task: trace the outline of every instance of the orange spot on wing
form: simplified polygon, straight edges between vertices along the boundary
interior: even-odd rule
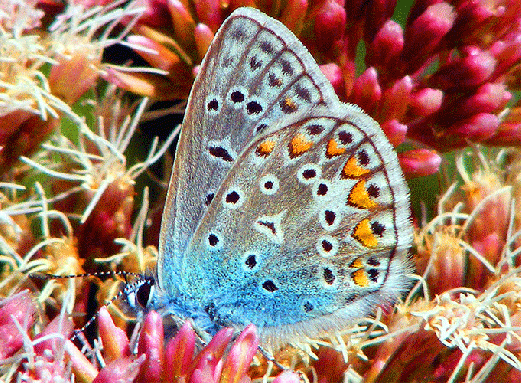
[[[374,235],[371,228],[370,222],[367,218],[358,223],[354,230],[353,237],[357,240],[364,246],[368,248],[375,248],[378,244],[377,238]]]
[[[263,142],[258,145],[256,152],[259,156],[263,156],[265,157],[269,155],[273,150],[275,146],[275,141],[269,140],[267,140]]]
[[[298,109],[298,105],[292,99],[288,97],[287,96],[283,102],[283,104],[282,108],[285,113],[292,113],[296,111]]]
[[[366,174],[370,173],[370,171],[369,170],[364,168],[358,164],[358,159],[357,161],[356,157],[351,157],[346,163],[342,171],[341,176],[344,178],[358,178]]]
[[[306,152],[312,147],[313,143],[312,141],[308,140],[304,134],[297,134],[291,141],[289,145],[290,155],[291,159],[301,155]]]
[[[348,199],[348,203],[353,206],[363,209],[374,209],[378,204],[372,200],[367,192],[365,185],[366,184],[365,180],[361,180],[355,184],[350,193]]]
[[[358,269],[351,274],[353,280],[355,284],[361,287],[367,287],[369,284],[369,280],[366,273],[364,269]]]
[[[340,147],[338,145],[337,141],[334,139],[330,139],[327,145],[326,157],[330,158],[344,154],[346,152],[346,148]]]
[[[351,268],[362,268],[363,266],[363,264],[361,258],[357,258],[348,266]]]

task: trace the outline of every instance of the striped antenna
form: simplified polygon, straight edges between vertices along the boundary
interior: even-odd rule
[[[124,296],[132,309],[145,308],[147,303],[151,287],[155,282],[154,278],[142,274],[124,271],[100,271],[101,272],[65,275],[59,275],[47,273],[33,273],[29,275],[30,278],[43,280],[48,279],[63,279],[82,278],[92,276],[98,277],[113,276],[122,276],[126,279],[125,287],[121,290],[113,297],[103,305],[107,306]],[[71,341],[77,339],[79,334],[84,332],[86,328],[92,324],[98,318],[98,311],[79,329],[75,329]],[[137,279],[132,282],[127,282],[127,277],[136,277]]]

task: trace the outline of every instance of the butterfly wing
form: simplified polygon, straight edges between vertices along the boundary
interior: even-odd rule
[[[408,250],[412,241],[412,232],[407,187],[394,150],[377,124],[356,106],[338,103],[332,107],[317,106],[305,113],[284,118],[273,130],[256,138],[236,160],[215,196],[197,230],[182,262],[183,291],[206,309],[213,321],[221,325],[257,324],[265,340],[285,341],[296,334],[317,335],[326,330],[337,329],[356,318],[366,315],[377,305],[391,302],[410,286]]]
[[[180,271],[178,266],[197,225],[206,212],[209,204],[237,157],[255,136],[272,128],[275,122],[286,115],[304,111],[318,104],[331,105],[339,100],[311,56],[294,35],[281,24],[256,10],[248,8],[241,8],[233,13],[224,23],[216,35],[203,62],[189,98],[178,146],[163,217],[157,273],[159,286],[167,295],[174,295],[178,293]]]

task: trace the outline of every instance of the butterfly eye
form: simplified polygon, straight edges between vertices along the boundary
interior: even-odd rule
[[[146,279],[144,283],[139,286],[136,292],[136,301],[139,305],[140,307],[144,308],[146,307],[149,300],[150,295],[152,286],[154,281],[150,279]]]
[[[126,284],[122,293],[130,307],[135,309],[139,308],[144,309],[148,304],[152,289],[152,287],[155,283],[155,279],[151,277],[141,277],[143,278],[131,283]]]

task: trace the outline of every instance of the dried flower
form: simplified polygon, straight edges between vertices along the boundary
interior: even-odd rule
[[[48,382],[58,379],[68,380],[70,375],[65,362],[64,344],[67,338],[71,336],[73,327],[71,322],[62,314],[49,323],[38,335],[33,336],[32,331],[35,320],[36,308],[29,293],[25,291],[0,301],[0,331],[3,335],[0,340],[1,358],[5,362],[1,377],[7,381],[16,376],[19,380]]]

